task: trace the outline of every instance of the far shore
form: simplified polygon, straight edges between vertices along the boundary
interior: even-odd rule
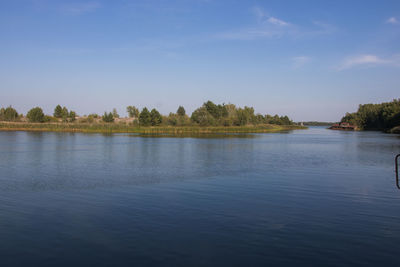
[[[308,129],[304,126],[294,125],[275,125],[271,124],[236,126],[143,126],[141,127],[136,125],[109,123],[39,123],[15,122],[0,122],[0,131],[25,131],[48,132],[71,132],[94,133],[128,133],[151,134],[179,134],[192,133],[196,134],[219,133],[269,133],[278,132],[301,129]]]

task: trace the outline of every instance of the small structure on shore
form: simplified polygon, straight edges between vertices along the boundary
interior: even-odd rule
[[[340,122],[342,123],[334,124],[330,127],[329,128],[329,129],[336,130],[348,130],[352,131],[357,130],[357,126],[351,125],[350,123],[344,122]]]

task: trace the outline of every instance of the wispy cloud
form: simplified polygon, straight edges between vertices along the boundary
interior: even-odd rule
[[[289,23],[282,20],[278,19],[274,17],[269,17],[267,20],[269,23],[280,26],[288,26],[289,24]]]
[[[257,7],[253,7],[251,10],[258,20],[260,22],[265,18],[266,14],[264,10],[259,7],[255,6]]]
[[[395,18],[397,17],[391,17],[387,19],[386,22],[386,23],[393,24],[399,24],[399,21]]]
[[[79,15],[92,12],[101,7],[101,4],[98,2],[82,2],[80,3],[69,3],[62,6],[60,8],[62,12],[71,15]]]
[[[340,66],[339,66],[338,70],[342,70],[349,69],[354,67],[358,67],[363,66],[370,67],[382,65],[399,66],[400,66],[400,55],[393,55],[392,57],[388,58],[383,58],[376,55],[366,54],[362,55],[360,55],[344,59]]]
[[[258,23],[263,24],[269,23],[275,25],[281,26],[285,26],[289,25],[289,23],[281,19],[275,18],[277,17],[269,16],[262,8],[258,7],[253,7],[251,10],[256,17],[258,21]]]
[[[292,60],[292,64],[293,68],[297,69],[302,67],[309,62],[310,62],[311,58],[307,56],[296,56],[298,57],[294,57],[290,60]]]
[[[280,38],[286,36],[294,37],[296,38],[331,33],[335,31],[335,28],[327,24],[319,22],[313,22],[311,27],[306,28],[273,16],[271,16],[262,9],[258,7],[255,7],[251,9],[257,20],[256,25],[241,28],[217,34],[217,38],[227,40],[251,40],[265,38]]]

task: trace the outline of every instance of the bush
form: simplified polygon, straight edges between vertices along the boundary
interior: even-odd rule
[[[3,107],[0,111],[0,120],[5,121],[17,121],[19,118],[19,116],[16,110],[10,106],[5,109]]]
[[[69,121],[71,122],[74,122],[76,119],[76,113],[74,111],[70,111],[68,117],[69,117]]]
[[[111,123],[109,122],[114,122],[114,117],[112,113],[110,111],[108,114],[106,111],[102,117],[102,119],[104,122]]]
[[[27,117],[29,122],[44,122],[45,120],[45,116],[42,109],[39,107],[34,107],[36,108],[32,108],[27,114]]]
[[[215,121],[214,117],[210,114],[204,106],[197,109],[192,113],[191,120],[196,123],[202,126],[210,126],[215,125]]]
[[[168,125],[175,126],[179,125],[178,124],[178,115],[174,114],[175,113],[170,113],[167,118],[166,116],[163,121]]]
[[[44,118],[44,122],[57,122],[59,121],[58,118],[51,116],[45,115]]]

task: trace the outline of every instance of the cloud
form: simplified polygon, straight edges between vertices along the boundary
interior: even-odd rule
[[[300,68],[306,64],[311,60],[311,58],[307,56],[297,56],[292,58],[292,61],[293,65],[292,63],[293,68],[297,69]]]
[[[262,8],[258,7],[254,7],[251,9],[254,14],[256,17],[259,23],[265,23],[267,22],[272,24],[281,26],[285,26],[289,25],[289,23],[275,17],[269,16],[268,15]]]
[[[253,13],[257,20],[256,25],[241,28],[217,34],[215,38],[225,40],[251,40],[265,38],[280,38],[286,36],[297,38],[302,37],[313,36],[323,34],[328,34],[334,32],[336,29],[330,25],[319,22],[312,22],[312,26],[306,27],[302,27],[273,16],[268,15],[264,10],[258,7],[253,7],[251,10]]]
[[[399,22],[395,17],[391,17],[387,19],[386,22],[387,23],[394,24],[398,24]]]
[[[400,55],[395,55],[390,58],[385,58],[385,59],[375,55],[365,54],[366,55],[362,55],[351,57],[350,57],[344,60],[338,69],[341,70],[349,69],[355,67],[361,66],[365,66],[369,67],[383,65],[400,66]]]
[[[64,13],[71,15],[79,15],[92,12],[101,7],[101,4],[97,2],[84,2],[80,3],[73,3],[64,5],[61,7],[61,11]]]
[[[263,20],[266,15],[266,14],[263,9],[262,9],[259,7],[254,7],[251,9],[254,14],[260,23]]]
[[[282,20],[278,19],[274,17],[269,17],[267,21],[272,24],[282,26],[288,26],[289,24],[289,23]]]

